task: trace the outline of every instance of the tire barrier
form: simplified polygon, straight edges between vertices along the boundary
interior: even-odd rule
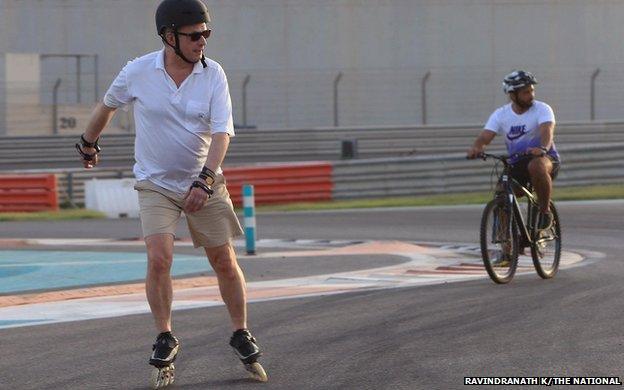
[[[280,204],[296,202],[310,202],[328,200],[332,200],[332,164],[328,162],[313,162],[311,163],[270,164],[242,167],[225,168],[224,173],[232,201],[237,205],[242,205],[242,186],[246,184],[254,186],[255,203],[259,205],[266,204]]]
[[[47,174],[43,175],[0,175],[0,212],[18,212],[49,211],[58,210],[57,182],[55,174]]]

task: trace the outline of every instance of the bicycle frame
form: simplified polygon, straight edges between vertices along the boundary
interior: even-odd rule
[[[529,231],[529,227],[533,225],[532,219],[534,215],[534,210],[537,206],[537,200],[535,195],[530,190],[523,186],[514,179],[509,177],[509,173],[505,171],[501,177],[501,181],[505,189],[505,193],[511,205],[515,220],[522,239],[526,242],[530,244],[533,242],[533,238]],[[527,197],[528,201],[527,212],[527,218],[526,223],[521,211],[520,204],[514,190],[515,189],[522,191],[523,195]]]
[[[533,225],[534,210],[538,207],[537,199],[533,192],[528,188],[522,185],[517,181],[511,177],[510,170],[511,167],[506,159],[497,158],[497,156],[487,155],[489,157],[495,157],[504,163],[503,171],[499,179],[499,183],[502,187],[502,192],[505,196],[507,205],[511,207],[519,232],[523,241],[529,244],[533,244],[533,238],[528,228]],[[518,199],[514,190],[519,190],[528,198],[527,216],[526,224],[523,217]],[[496,196],[501,196],[499,192]]]

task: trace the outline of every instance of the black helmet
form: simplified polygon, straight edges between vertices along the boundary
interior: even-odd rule
[[[206,5],[200,0],[163,0],[158,7],[155,16],[157,31],[163,42],[173,48],[176,54],[188,63],[194,63],[185,57],[180,48],[178,28],[184,26],[210,22],[210,16]],[[173,29],[175,40],[175,45],[169,44],[165,38],[165,28]],[[208,67],[207,66],[204,55],[202,53],[201,61],[204,68]]]
[[[183,26],[210,22],[210,16],[206,5],[200,0],[163,0],[158,7],[155,16],[157,31],[158,35],[162,35],[165,28],[172,28],[174,31]]]
[[[509,74],[504,77],[503,84],[503,89],[505,93],[513,92],[517,90],[526,86],[531,85],[537,84],[535,77],[529,72],[521,70],[516,70]]]

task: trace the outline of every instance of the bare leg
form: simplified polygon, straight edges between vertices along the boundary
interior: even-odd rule
[[[170,270],[172,263],[174,237],[170,234],[154,234],[145,238],[145,242],[147,247],[148,263],[146,281],[146,294],[155,322],[156,327],[159,332],[171,331],[171,311],[173,291]]]
[[[537,194],[541,213],[549,210],[550,198],[551,200],[552,184],[551,173],[553,168],[552,163],[547,157],[538,157],[532,159],[528,166],[529,173],[532,184]]]
[[[246,285],[244,276],[237,262],[236,255],[230,243],[219,247],[209,248],[205,248],[209,261],[217,276],[220,292],[229,312],[234,330],[247,328],[246,317]]]

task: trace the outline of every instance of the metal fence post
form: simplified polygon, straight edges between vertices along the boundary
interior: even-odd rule
[[[69,204],[71,207],[75,207],[74,199],[73,182],[73,173],[68,171],[67,176],[67,195]]]
[[[254,185],[243,185],[243,202],[244,224],[246,243],[246,251],[248,255],[255,255],[256,229],[255,210],[254,189]]]
[[[590,92],[591,90],[590,103],[590,118],[592,121],[595,120],[595,82],[597,77],[600,72],[600,68],[598,68],[592,73],[591,80],[591,85]]]
[[[53,89],[53,115],[52,122],[53,120],[52,128],[53,134],[56,135],[58,134],[58,90],[62,81],[62,78],[58,78],[55,83]]]
[[[334,114],[334,127],[338,127],[339,123],[338,106],[338,85],[342,77],[343,73],[339,72],[337,76],[335,78],[333,84],[333,92]]]
[[[247,127],[247,87],[250,80],[250,76],[248,73],[243,80],[242,89],[242,113],[243,125]]]
[[[77,103],[80,104],[81,102],[81,71],[82,73],[81,66],[81,56],[77,54],[76,59],[76,93]]]
[[[423,125],[427,124],[427,103],[426,88],[426,84],[430,77],[431,73],[432,72],[428,71],[427,72],[422,79],[421,84],[421,105],[422,123]]]
[[[98,54],[94,54],[93,59],[94,57],[94,102],[96,103],[100,100],[99,93],[99,73]]]

